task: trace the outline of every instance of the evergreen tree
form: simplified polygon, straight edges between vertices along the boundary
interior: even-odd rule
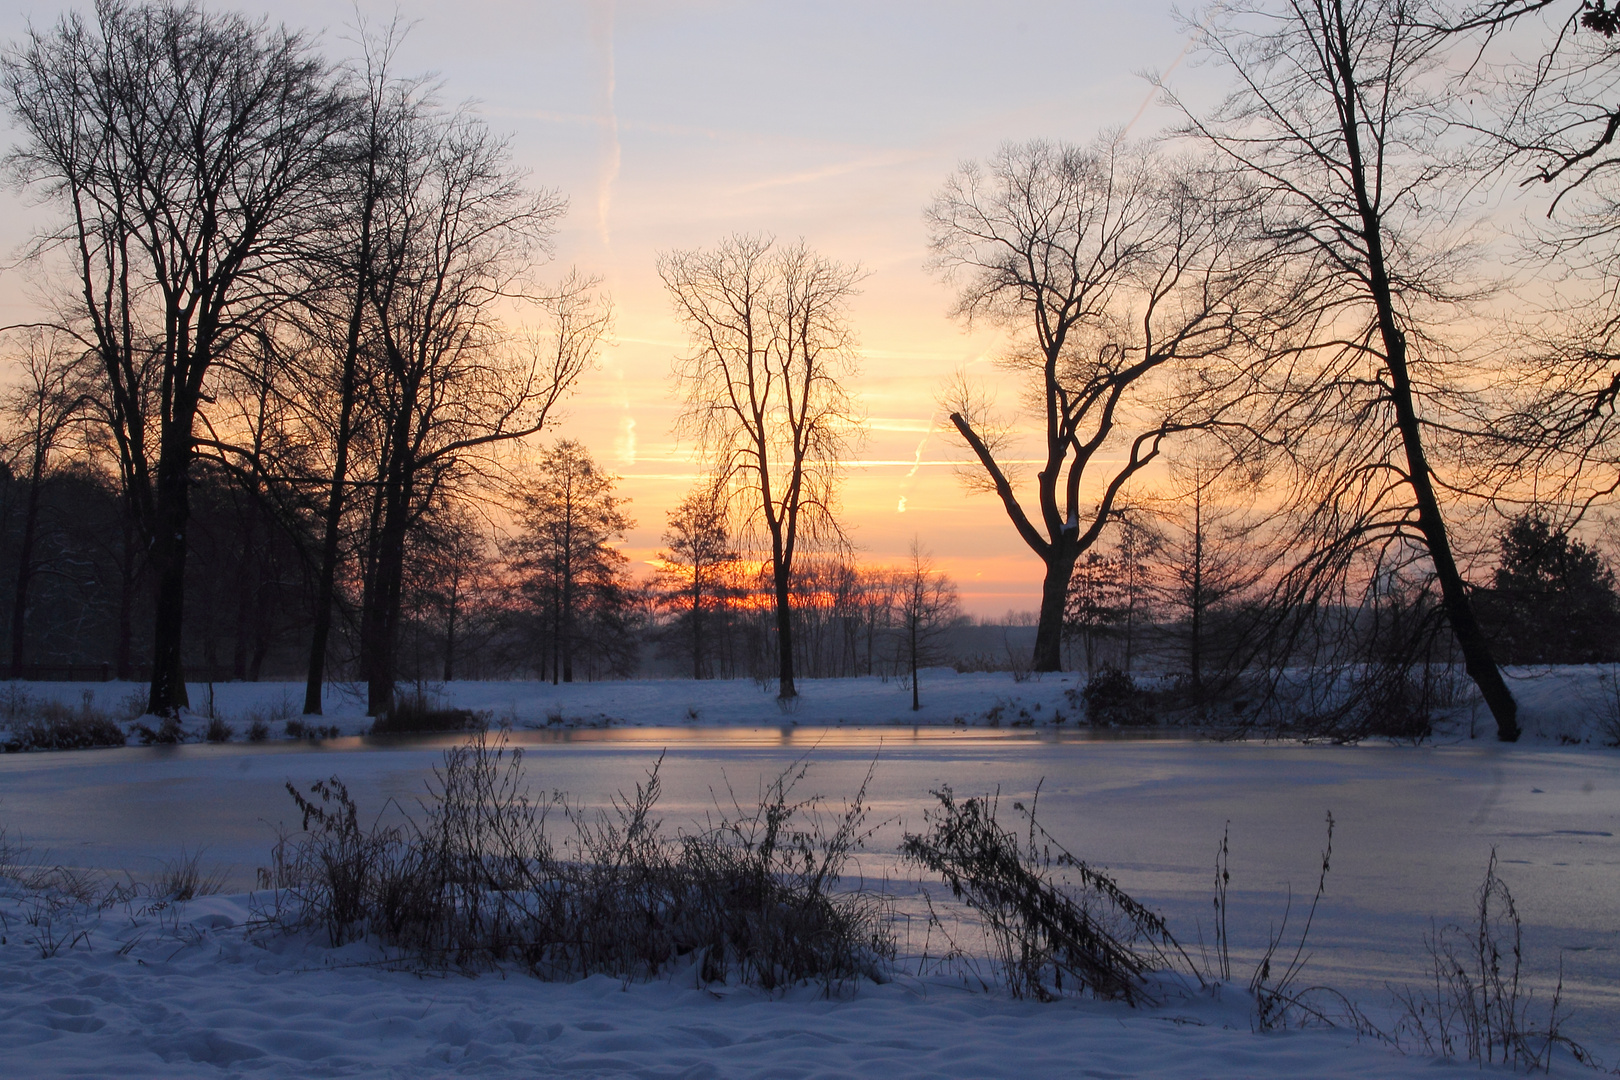
[[[633,590],[623,574],[627,559],[611,544],[635,524],[619,508],[624,501],[613,494],[616,478],[596,466],[585,447],[573,440],[561,440],[541,457],[520,509],[521,532],[510,549],[534,614],[538,616],[541,676],[549,672],[552,683],[574,681],[576,658],[589,662],[588,676],[601,668],[614,675],[628,674],[635,665]]]
[[[1482,595],[1489,628],[1508,663],[1589,663],[1620,660],[1620,598],[1616,594],[1616,576],[1594,549],[1569,536],[1567,531],[1537,513],[1527,513],[1512,519],[1499,535],[1501,561],[1493,576],[1493,587]]]

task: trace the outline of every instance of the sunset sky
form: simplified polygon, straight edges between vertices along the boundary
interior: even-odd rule
[[[474,1],[401,5],[401,15],[414,23],[399,70],[437,72],[447,100],[474,99],[494,129],[511,134],[514,154],[535,185],[559,189],[571,200],[551,271],[572,265],[603,276],[617,308],[615,342],[583,382],[556,434],[578,438],[617,475],[638,526],[628,539],[632,559],[652,558],[669,509],[696,479],[691,450],[670,436],[675,410],[669,365],[684,341],[654,267],[659,251],[712,245],[733,232],[768,232],[862,267],[867,274],[853,312],[864,359],[853,389],[870,418],[870,437],[846,474],[844,517],[865,560],[899,561],[915,535],[957,581],[969,612],[992,615],[1037,607],[1040,563],[1021,545],[994,499],[965,493],[952,470],[962,453],[944,432],[934,404],[942,383],[959,367],[992,378],[997,338],[984,330],[970,334],[947,317],[952,291],[927,271],[922,207],[958,162],[987,155],[1003,141],[1040,137],[1084,143],[1103,128],[1130,125],[1132,135],[1153,135],[1169,121],[1139,74],[1173,67],[1182,92],[1219,84],[1183,59],[1187,40],[1165,3],[1038,2],[586,3]],[[352,55],[354,13],[331,3],[225,4],[318,32],[329,55]],[[23,1],[0,15],[0,37],[15,42],[28,24],[49,25],[68,4]],[[0,245],[15,252],[37,214],[10,190],[1,195]],[[29,288],[18,269],[0,272],[0,321],[30,316]],[[358,11],[372,22],[392,18],[393,7],[362,3]]]

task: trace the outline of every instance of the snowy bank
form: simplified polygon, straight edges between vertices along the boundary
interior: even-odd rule
[[[1017,678],[1005,672],[959,674],[949,667],[921,672],[921,709],[912,712],[909,687],[902,681],[872,677],[799,680],[800,696],[787,706],[775,699],[773,685],[752,680],[632,680],[554,685],[533,681],[465,681],[425,684],[417,690],[446,707],[472,710],[496,725],[521,730],[613,727],[948,726],[987,727],[1071,727],[1084,723],[1083,674],[1067,673]],[[1557,744],[1620,745],[1620,668],[1597,665],[1506,669],[1510,685],[1519,703],[1525,741]],[[211,716],[220,717],[241,740],[254,720],[265,722],[272,738],[287,737],[286,721],[301,725],[302,682],[232,683],[189,684],[192,708],[183,725],[187,739],[201,738]],[[6,683],[0,693],[80,709],[86,703],[118,719],[132,733],[145,690],[134,683],[38,683]],[[331,735],[359,735],[369,730],[363,687],[335,682],[327,688],[325,715],[311,720]],[[1493,725],[1471,686],[1464,685],[1462,701],[1439,718],[1435,737],[1444,740],[1489,737]],[[0,744],[26,710],[0,708]]]
[[[809,988],[774,996],[742,988],[699,988],[689,971],[648,983],[626,983],[600,976],[565,985],[498,970],[474,977],[403,970],[365,944],[332,950],[300,939],[248,932],[256,898],[242,895],[110,911],[89,922],[89,936],[44,958],[22,894],[0,896],[6,941],[0,948],[0,1058],[12,1077],[436,1077],[440,1076],[741,1077],[1096,1077],[1408,1078],[1480,1075],[1478,1067],[1410,1056],[1342,1031],[1251,1032],[1243,994],[1193,994],[1150,1010],[1074,999],[1043,1005],[968,990],[944,980],[900,979],[885,985],[865,984],[847,998],[828,1000]],[[1583,1072],[1564,1062],[1554,1072]]]

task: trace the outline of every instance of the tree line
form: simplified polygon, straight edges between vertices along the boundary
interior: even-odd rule
[[[1525,551],[1555,549],[1603,620],[1612,581],[1572,532],[1612,494],[1614,404],[1610,84],[1615,14],[1597,0],[1447,5],[1406,0],[1281,0],[1225,6],[1191,30],[1196,47],[1231,76],[1230,95],[1210,107],[1161,91],[1183,121],[1167,139],[1013,143],[950,174],[925,210],[934,271],[956,291],[955,316],[1003,330],[1002,368],[1022,387],[1023,409],[999,414],[984,387],[959,377],[943,397],[972,474],[1045,568],[1031,667],[1059,671],[1076,641],[1091,660],[1106,639],[1132,664],[1136,623],[1174,626],[1195,697],[1230,671],[1280,670],[1377,632],[1458,657],[1508,740],[1517,737],[1516,705],[1498,665],[1537,653],[1523,628]],[[610,480],[576,442],[536,447],[611,331],[612,306],[588,273],[541,274],[566,199],[522,182],[507,143],[472,112],[443,105],[437,85],[396,72],[397,26],[363,34],[360,56],[337,65],[298,32],[195,7],[105,0],[9,48],[0,81],[18,135],[8,159],[15,178],[58,214],[28,251],[53,304],[37,323],[7,329],[18,367],[5,512],[16,531],[10,663],[25,667],[41,599],[70,596],[125,676],[146,662],[154,714],[185,705],[185,665],[223,662],[243,678],[303,637],[307,712],[316,712],[337,644],[375,714],[389,711],[407,651],[438,655],[445,678],[511,650],[513,667],[559,680],[632,670],[636,620],[649,618],[613,542],[628,526]],[[692,675],[769,671],[784,700],[807,672],[874,670],[879,629],[911,609],[913,661],[950,598],[917,550],[909,590],[856,567],[837,503],[840,462],[859,445],[858,346],[849,311],[863,271],[764,234],[737,235],[711,248],[664,252],[657,267],[689,340],[674,368],[705,479],[672,516],[655,584],[669,633],[689,643]],[[1480,253],[1494,194],[1519,183],[1555,193],[1518,262],[1582,298],[1580,307],[1515,305]],[[1492,521],[1507,523],[1493,585],[1470,584],[1463,572]],[[1177,519],[1178,556],[1148,580],[1152,517]],[[1170,620],[1152,616],[1152,590],[1180,598]],[[488,525],[498,512],[518,523],[498,546]],[[1529,57],[1513,52],[1540,27],[1548,44]],[[1040,468],[1019,473],[1032,439]]]

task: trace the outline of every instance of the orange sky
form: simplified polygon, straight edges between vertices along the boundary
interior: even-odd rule
[[[952,292],[927,273],[922,207],[958,161],[985,156],[1003,141],[1042,137],[1084,142],[1106,127],[1135,123],[1133,134],[1151,135],[1166,122],[1137,73],[1176,65],[1186,44],[1165,3],[1031,2],[899,2],[733,3],[721,1],[614,3],[474,2],[406,5],[402,14],[418,21],[404,49],[403,69],[437,71],[449,100],[475,99],[537,185],[558,188],[571,200],[552,270],[572,265],[604,277],[618,310],[615,343],[581,385],[557,434],[577,438],[616,473],[638,525],[627,541],[633,560],[651,559],[668,510],[696,477],[690,448],[673,443],[670,361],[684,343],[653,266],[663,249],[712,245],[732,232],[765,232],[805,241],[825,255],[862,266],[867,274],[853,312],[863,352],[863,373],[851,386],[870,418],[869,437],[843,487],[844,516],[864,559],[899,562],[915,535],[958,582],[967,610],[989,615],[1037,606],[1040,565],[1016,537],[995,499],[965,493],[951,471],[961,452],[940,428],[935,402],[941,383],[960,367],[992,378],[993,334],[967,334],[947,318]],[[324,3],[227,4],[322,32],[329,53],[349,54],[346,28]],[[0,194],[0,246],[15,251],[34,215],[15,193]],[[0,273],[0,322],[31,316],[27,283],[15,267]],[[29,18],[44,25],[65,5],[25,2],[0,18],[0,37],[15,41]],[[361,4],[372,17],[389,18],[393,6]],[[1210,74],[1184,67],[1177,77],[1208,82]]]

